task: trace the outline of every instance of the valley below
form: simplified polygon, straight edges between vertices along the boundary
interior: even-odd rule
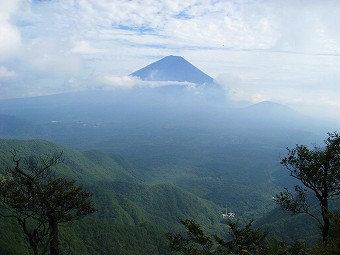
[[[296,183],[279,161],[286,155],[286,148],[301,144],[321,144],[327,132],[337,129],[337,124],[304,116],[285,106],[271,102],[264,102],[237,107],[221,95],[225,92],[216,85],[205,84],[196,87],[171,85],[153,88],[137,88],[111,91],[93,90],[29,98],[0,100],[0,144],[1,174],[13,166],[10,152],[14,150],[23,158],[62,152],[66,160],[54,169],[57,176],[73,179],[92,194],[97,212],[79,221],[61,226],[61,246],[66,249],[66,240],[71,240],[70,254],[173,254],[169,249],[165,235],[168,231],[183,231],[178,220],[191,219],[201,224],[207,233],[228,236],[227,220],[222,217],[226,210],[235,216],[231,219],[242,224],[254,219],[254,225],[278,239],[288,242],[302,239],[310,243],[320,239],[316,225],[300,215],[293,217],[275,205],[273,197],[285,187],[292,188]],[[0,218],[1,237],[0,254],[24,254],[28,249],[23,236],[15,221],[5,218]],[[14,251],[13,246],[19,247]]]
[[[309,232],[298,229],[292,233],[290,216],[276,207],[271,198],[284,187],[293,185],[286,171],[279,163],[287,146],[304,142],[319,142],[323,133],[309,127],[304,129],[299,127],[298,123],[288,126],[290,119],[279,113],[266,116],[266,109],[259,111],[259,119],[248,118],[248,108],[224,111],[219,106],[211,105],[208,101],[188,102],[188,96],[178,98],[177,94],[173,95],[173,103],[169,104],[155,103],[151,105],[148,93],[141,98],[141,108],[127,101],[118,107],[111,102],[116,102],[114,92],[96,95],[92,92],[94,101],[76,98],[80,102],[67,101],[68,95],[49,96],[49,103],[38,102],[46,98],[35,98],[41,108],[32,107],[32,102],[17,100],[16,105],[11,101],[5,113],[5,102],[1,102],[5,121],[2,125],[1,155],[3,164],[2,172],[11,165],[9,151],[14,148],[22,157],[63,151],[66,161],[57,172],[63,176],[75,179],[94,194],[94,200],[98,211],[86,219],[63,228],[64,237],[70,238],[78,244],[74,254],[119,254],[136,254],[135,249],[139,248],[138,254],[170,254],[163,234],[168,231],[175,231],[180,228],[178,219],[193,219],[201,224],[211,233],[228,233],[222,214],[227,209],[235,214],[235,220],[243,222],[253,219],[259,227],[264,226],[266,230],[275,234],[279,238],[291,240],[295,238],[317,238],[312,226]],[[8,221],[3,221],[1,230],[7,229],[3,235],[9,239],[13,236],[19,235],[19,230],[9,231]],[[94,246],[81,242],[83,238],[90,240]],[[7,241],[0,246],[7,247],[14,245]],[[108,102],[98,106],[97,101]],[[131,232],[135,235],[131,244]],[[86,101],[86,110],[81,104]],[[105,245],[98,244],[105,239]],[[285,218],[284,225],[280,223]],[[102,231],[107,231],[103,237]]]

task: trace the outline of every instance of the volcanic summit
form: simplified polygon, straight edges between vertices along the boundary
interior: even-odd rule
[[[168,81],[185,82],[189,82],[197,84],[208,84],[213,83],[213,78],[206,74],[202,71],[180,56],[175,56],[171,55],[163,58],[155,62],[150,64],[143,68],[129,75],[131,76],[135,76],[145,81]]]

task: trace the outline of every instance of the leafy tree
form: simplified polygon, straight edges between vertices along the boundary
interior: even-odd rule
[[[283,241],[280,241],[274,238],[268,238],[267,241],[268,246],[268,250],[267,255],[305,255],[310,253],[307,253],[307,248],[305,242],[297,240],[291,243],[287,243]]]
[[[260,231],[260,229],[253,229],[252,226],[253,222],[251,219],[244,227],[240,227],[239,222],[229,222],[228,225],[230,229],[230,235],[233,239],[226,241],[216,236],[215,235],[215,239],[219,245],[223,246],[229,252],[237,254],[243,254],[241,253],[250,254],[264,254],[267,249],[267,245],[265,241],[267,234]]]
[[[187,219],[185,220],[180,220],[181,224],[185,227],[187,232],[186,237],[180,234],[167,233],[166,236],[169,241],[169,246],[172,251],[176,251],[186,255],[205,255],[214,254],[213,247],[213,243],[212,239],[206,236],[201,228],[201,226],[192,220]]]
[[[330,236],[331,238],[337,240],[340,244],[340,210],[336,212],[333,212],[329,213],[329,217],[330,217],[332,223],[330,231]]]
[[[167,233],[166,236],[169,242],[169,246],[172,251],[176,251],[186,255],[216,255],[239,254],[266,254],[266,234],[261,232],[259,229],[253,229],[252,226],[253,221],[251,221],[242,228],[238,222],[228,222],[227,225],[229,226],[231,239],[226,241],[216,235],[212,238],[205,235],[199,224],[192,220],[181,220],[182,225],[186,228],[186,235],[179,234]]]
[[[92,194],[75,185],[75,181],[54,177],[52,170],[53,167],[63,162],[63,153],[29,158],[24,160],[18,159],[15,151],[12,151],[12,157],[15,167],[7,171],[6,175],[1,177],[0,190],[0,203],[1,209],[0,214],[4,217],[11,217],[16,219],[26,235],[35,255],[39,254],[40,249],[42,254],[46,254],[49,245],[50,255],[60,255],[59,244],[58,224],[73,221],[81,218],[95,211],[94,204],[90,199]]]
[[[315,145],[312,150],[303,145],[297,145],[292,149],[287,148],[288,152],[288,156],[282,159],[281,163],[289,170],[291,176],[301,182],[301,186],[295,185],[295,193],[287,189],[275,196],[276,203],[286,210],[294,214],[303,213],[307,214],[316,220],[322,231],[322,240],[326,246],[329,235],[330,227],[329,200],[339,197],[340,193],[340,136],[336,131],[334,133],[328,133],[328,137],[325,141],[325,146],[321,148]],[[308,199],[308,191],[312,191],[319,203],[321,217],[310,209],[311,203]]]
[[[322,246],[318,246],[312,249],[312,250],[311,254],[316,255],[338,255],[340,250],[340,211],[336,212],[329,213],[329,216],[332,223],[330,231],[330,236],[327,247]]]

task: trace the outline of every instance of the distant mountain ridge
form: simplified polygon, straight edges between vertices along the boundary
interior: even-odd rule
[[[250,113],[253,114],[258,113],[256,114],[279,115],[290,116],[297,115],[298,113],[289,107],[285,105],[270,101],[261,101],[263,102],[256,103],[249,106],[245,109]]]
[[[189,82],[197,84],[206,84],[213,83],[213,78],[206,74],[202,71],[180,56],[175,56],[171,55],[163,58],[155,62],[150,64],[143,68],[137,71],[130,74],[130,76],[134,76],[138,77],[142,80],[149,81],[170,81],[185,82]]]

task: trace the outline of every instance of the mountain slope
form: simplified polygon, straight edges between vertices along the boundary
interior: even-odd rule
[[[277,103],[269,101],[263,101],[258,103],[257,103],[247,107],[248,112],[252,113],[263,114],[282,115],[286,115],[288,116],[292,114],[296,114],[292,109],[284,105]]]
[[[59,174],[68,178],[72,178],[84,183],[99,181],[137,181],[133,175],[133,171],[131,169],[127,170],[116,162],[114,159],[98,151],[79,152],[66,147],[42,140],[28,140],[0,139],[0,160],[2,163],[0,166],[0,172],[4,172],[7,166],[12,166],[10,151],[16,150],[19,157],[25,158],[31,155],[51,155],[62,152],[65,159],[63,164],[56,166],[56,170]]]
[[[183,58],[179,56],[171,56],[173,55],[165,57],[129,75],[138,77],[143,80],[150,81],[168,81],[189,82],[197,84],[212,83],[213,79]]]
[[[41,140],[20,141],[16,140],[0,139],[0,173],[4,172],[7,167],[13,167],[9,151],[15,149],[20,157],[24,158],[30,155],[37,155],[48,154],[64,151],[65,160],[63,164],[58,165],[55,169],[56,174],[69,178],[76,179],[86,190],[91,191],[98,211],[83,220],[61,228],[62,237],[68,236],[69,242],[75,246],[73,254],[137,254],[132,251],[139,250],[138,254],[168,254],[164,233],[169,230],[178,228],[178,218],[194,218],[205,226],[216,229],[220,229],[220,214],[221,208],[210,202],[168,184],[156,185],[147,185],[135,178],[133,169],[120,157],[116,156],[119,160],[97,151],[79,152],[65,147]],[[7,242],[0,241],[0,254],[12,250],[15,255],[25,253],[25,243],[20,228],[12,221],[0,217],[0,236],[5,237]],[[129,240],[133,234],[134,241]],[[121,232],[114,232],[118,228]],[[18,239],[22,242],[13,242]],[[17,249],[13,249],[17,245]]]

